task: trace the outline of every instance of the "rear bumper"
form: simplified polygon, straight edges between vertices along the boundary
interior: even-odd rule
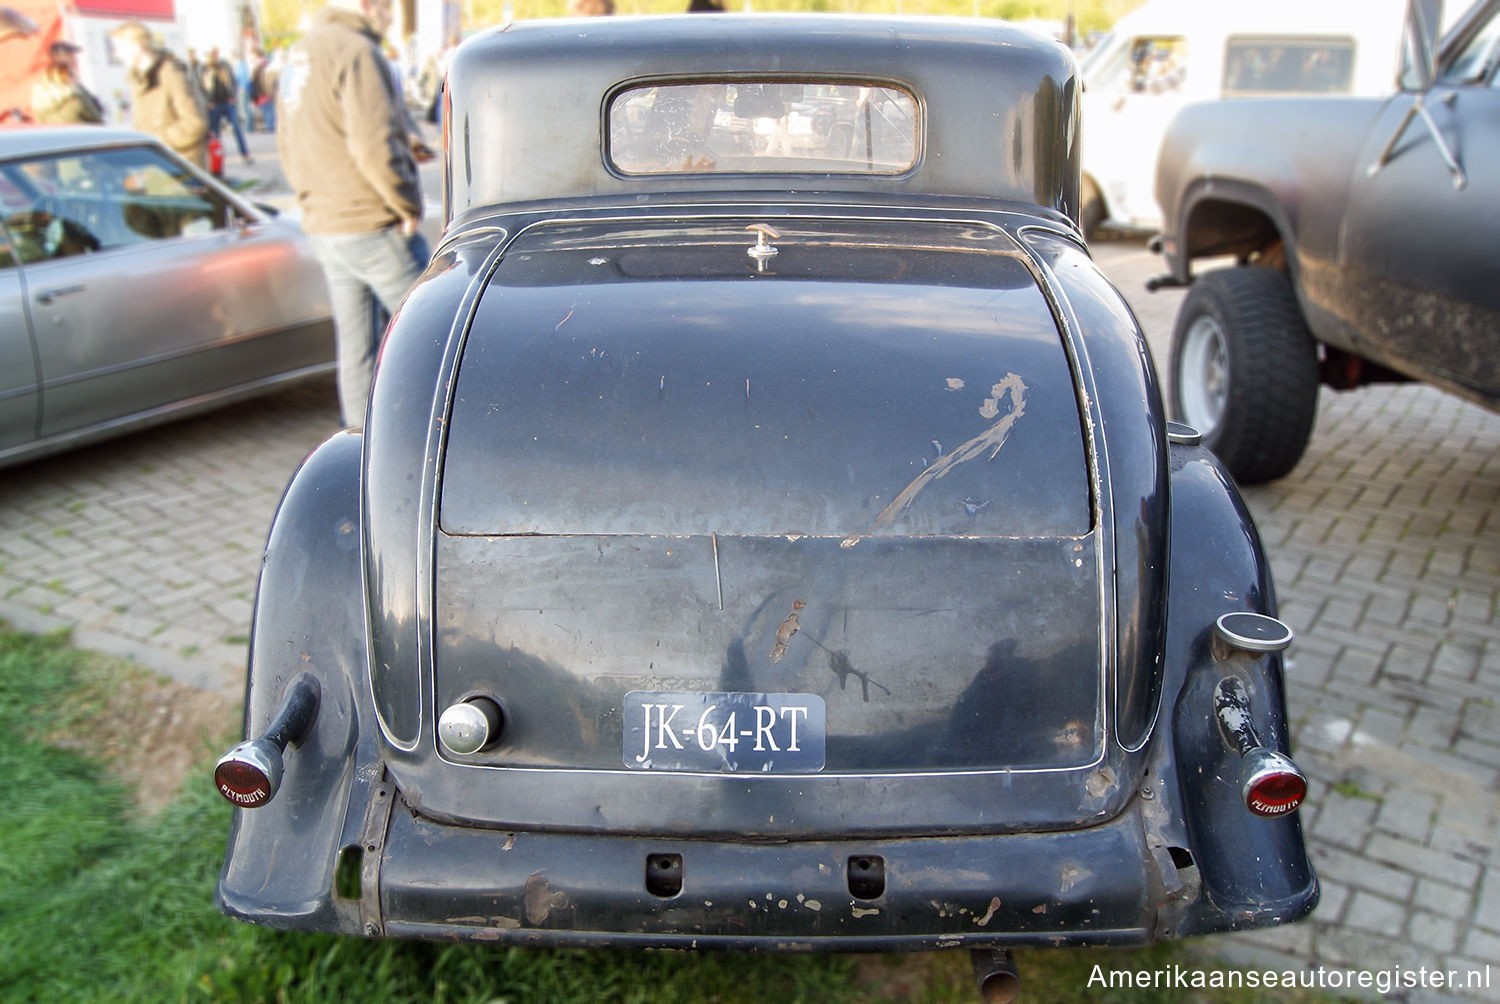
[[[732,842],[601,835],[514,832],[443,824],[418,816],[397,801],[381,837],[353,846],[363,860],[359,895],[330,895],[288,915],[286,897],[273,888],[236,889],[228,876],[219,884],[220,907],[234,917],[281,927],[311,928],[377,935],[576,946],[760,948],[781,951],[882,951],[1004,945],[1129,945],[1217,929],[1281,922],[1307,913],[1317,900],[1317,884],[1228,917],[1217,911],[1199,889],[1194,867],[1174,868],[1171,855],[1147,836],[1139,802],[1107,824],[1073,832],[849,841]],[[651,869],[675,862],[676,885],[652,881]]]

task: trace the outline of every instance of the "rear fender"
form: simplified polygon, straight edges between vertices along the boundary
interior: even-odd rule
[[[1171,700],[1171,763],[1161,767],[1175,775],[1177,784],[1163,786],[1166,803],[1157,819],[1169,820],[1155,841],[1190,850],[1194,878],[1204,893],[1162,913],[1162,936],[1178,936],[1262,926],[1299,919],[1315,907],[1319,888],[1306,852],[1297,812],[1275,818],[1256,817],[1244,805],[1239,782],[1241,760],[1221,734],[1214,710],[1214,688],[1224,676],[1237,676],[1249,694],[1255,728],[1266,745],[1285,754],[1289,749],[1281,654],[1215,656],[1213,641],[1215,621],[1224,613],[1243,610],[1275,616],[1276,604],[1267,561],[1245,504],[1217,459],[1200,446],[1172,446],[1172,594],[1166,652]]]
[[[334,894],[334,873],[344,847],[377,849],[385,834],[382,821],[372,822],[374,833],[366,834],[366,805],[382,787],[365,675],[365,623],[360,574],[359,491],[361,436],[346,431],[330,438],[307,458],[282,499],[267,543],[257,596],[246,697],[245,735],[249,738],[263,733],[292,682],[303,674],[313,674],[321,688],[318,712],[308,735],[285,751],[285,777],[277,796],[260,808],[235,810],[225,862],[215,895],[220,909],[230,915],[275,927],[351,932],[362,930],[358,899],[341,900]]]

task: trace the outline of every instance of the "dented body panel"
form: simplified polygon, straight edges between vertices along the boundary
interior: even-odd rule
[[[620,178],[542,201],[505,202],[507,155],[494,178],[472,183],[436,257],[393,321],[376,379],[358,470],[316,454],[292,484],[267,548],[247,702],[247,735],[265,728],[296,672],[316,673],[341,702],[287,758],[287,787],[264,809],[238,812],[218,899],[229,914],[282,927],[543,944],[716,945],[791,950],[1130,943],[1295,919],[1317,901],[1296,817],[1248,818],[1212,714],[1212,686],[1231,670],[1243,679],[1261,735],[1287,742],[1277,653],[1225,665],[1209,642],[1214,618],[1229,611],[1275,612],[1265,559],[1236,491],[1206,452],[1168,443],[1155,377],[1134,317],[1087,256],[1066,205],[1077,175],[1040,180],[1076,125],[1071,57],[1008,29],[880,19],[807,18],[796,25],[852,31],[782,57],[737,41],[726,87],[822,70],[811,52],[837,52],[839,79],[878,64],[878,81],[923,100],[922,162],[902,183],[831,176]],[[1010,105],[1033,102],[1039,144],[994,179],[987,164],[941,162],[940,101],[925,88],[953,34],[968,40],[951,54]],[[494,33],[461,52],[453,80],[455,129],[498,113],[479,96],[531,73],[501,59],[514,38],[561,59],[568,31]],[[640,43],[690,78],[702,27],[669,21],[587,28],[591,54]],[[551,109],[546,128],[589,135],[600,158],[600,103],[636,74],[634,54],[603,62],[589,111]],[[329,508],[359,526],[357,556],[304,569],[293,542],[330,521]],[[296,773],[302,750],[339,749],[345,766],[311,821]],[[495,710],[481,749],[459,753],[443,736],[444,712],[477,700]],[[359,881],[334,890],[331,871],[282,872],[300,825]],[[964,198],[912,186],[930,168],[972,189]],[[734,21],[736,36],[780,38],[782,19]],[[1022,57],[989,67],[960,54],[1013,49]],[[341,612],[312,651],[326,607]]]

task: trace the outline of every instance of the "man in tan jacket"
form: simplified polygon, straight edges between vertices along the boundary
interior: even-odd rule
[[[291,50],[279,81],[277,141],[283,168],[301,207],[303,225],[328,281],[338,342],[340,406],[345,425],[362,425],[380,338],[373,319],[376,301],[392,315],[426,261],[412,246],[422,214],[420,182],[405,126],[406,117],[379,44],[392,19],[391,0],[333,0],[315,16],[312,30]]]
[[[149,30],[138,22],[126,22],[109,33],[116,52],[127,68],[133,92],[132,119],[134,127],[157,137],[181,156],[201,167],[206,167],[207,119],[201,98],[182,64],[166,51],[156,48]]]

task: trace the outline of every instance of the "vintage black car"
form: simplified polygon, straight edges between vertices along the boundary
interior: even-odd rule
[[[1156,187],[1165,218],[1162,244],[1172,272],[1157,283],[1193,284],[1177,319],[1170,357],[1175,414],[1196,428],[1242,484],[1283,477],[1299,462],[1314,425],[1320,383],[1341,390],[1381,381],[1422,380],[1487,407],[1500,410],[1500,280],[1493,243],[1500,224],[1500,70],[1500,1],[1477,2],[1435,48],[1440,6],[1435,0],[1412,0],[1400,91],[1386,98],[1268,98],[1188,107],[1174,120],[1162,145]],[[1241,267],[1193,273],[1195,259],[1233,254]]]
[[[447,230],[433,261],[392,322],[365,427],[330,438],[296,474],[272,527],[256,607],[244,743],[218,764],[217,787],[238,806],[217,898],[228,914],[279,928],[552,944],[839,950],[1135,943],[1297,920],[1318,898],[1295,812],[1306,788],[1287,751],[1280,650],[1289,642],[1254,525],[1224,470],[1188,429],[1168,426],[1139,326],[1087,254],[1078,229],[1077,70],[1067,50],[996,22],[771,15],[524,23],[469,39],[454,57],[447,99]],[[848,113],[851,142],[832,146],[790,119],[805,108]],[[991,988],[1011,976],[986,955]]]

